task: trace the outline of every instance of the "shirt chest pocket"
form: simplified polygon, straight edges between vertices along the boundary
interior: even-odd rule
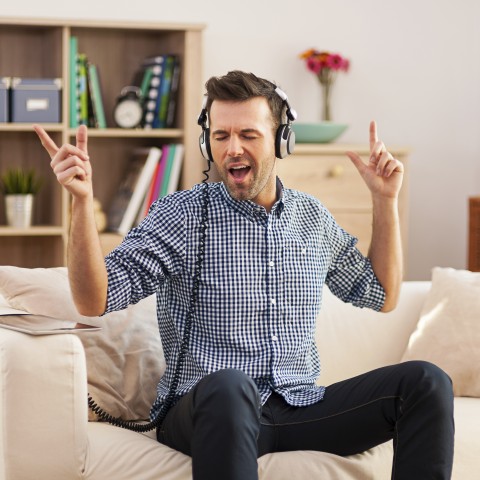
[[[325,263],[322,259],[321,251],[318,246],[291,240],[286,243],[283,252],[283,268],[285,291],[285,297],[287,304],[305,307],[306,308],[317,307],[321,299],[322,286],[326,275]]]

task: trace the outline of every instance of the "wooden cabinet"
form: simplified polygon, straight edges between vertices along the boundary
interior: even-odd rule
[[[370,243],[372,224],[372,204],[369,190],[350,159],[345,155],[345,151],[355,151],[368,163],[369,147],[354,145],[326,144],[297,144],[293,155],[277,161],[277,171],[285,186],[308,193],[318,198],[329,210],[344,229],[358,238],[359,249],[366,255]],[[402,232],[402,239],[406,257],[407,239],[408,151],[402,147],[388,150],[405,165],[405,175],[399,201],[399,209]]]
[[[69,89],[69,44],[71,36],[78,37],[78,50],[86,55],[100,70],[108,129],[89,129],[89,153],[93,168],[94,193],[107,211],[133,149],[137,147],[160,146],[165,143],[184,143],[185,149],[181,188],[189,188],[202,179],[203,161],[198,149],[199,130],[196,122],[203,92],[202,81],[202,25],[177,24],[46,20],[0,18],[0,77],[50,78],[57,77],[63,80],[61,123],[43,125],[58,145],[75,142],[75,130],[69,127],[70,94]],[[48,267],[64,265],[69,221],[69,195],[58,185],[49,165],[49,158],[41,146],[30,124],[0,123],[0,173],[10,166],[23,166],[34,167],[44,179],[43,187],[35,201],[33,227],[26,229],[16,229],[6,226],[4,201],[0,199],[0,263],[29,267]],[[166,53],[179,55],[181,63],[181,71],[175,128],[146,130],[141,129],[123,130],[114,127],[112,112],[116,99],[123,87],[130,84],[135,73],[146,56]]]

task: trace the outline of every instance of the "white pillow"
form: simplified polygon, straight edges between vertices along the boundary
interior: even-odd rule
[[[421,316],[416,329],[411,335],[408,346],[403,356],[402,361],[417,359],[430,361],[440,367],[452,378],[455,396],[461,396],[480,397],[480,273],[474,273],[470,271],[436,267],[432,273],[432,286],[422,310]]]
[[[102,317],[86,317],[78,314],[72,299],[66,268],[31,269],[8,266],[0,266],[0,292],[12,307],[38,315],[42,315],[103,327],[99,332],[83,332],[78,334],[85,348],[89,392],[97,403],[111,415],[129,420],[148,419],[149,412],[156,395],[156,386],[165,368],[165,362],[157,324],[156,314],[155,295],[147,298],[123,311],[110,313]],[[89,420],[96,420],[96,416],[90,411]]]

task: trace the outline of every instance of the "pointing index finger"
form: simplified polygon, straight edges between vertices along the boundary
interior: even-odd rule
[[[88,140],[87,128],[85,125],[81,125],[78,129],[76,135],[76,146],[81,150],[87,154],[88,154],[87,146]]]
[[[53,158],[59,149],[55,143],[47,133],[41,126],[37,125],[33,125],[33,129],[37,134],[40,140],[42,145],[47,151],[51,158]]]
[[[372,151],[374,147],[374,146],[378,141],[377,130],[377,126],[375,121],[371,121],[370,126],[370,150]]]

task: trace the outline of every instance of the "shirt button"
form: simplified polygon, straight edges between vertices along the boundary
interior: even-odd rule
[[[302,249],[301,253],[302,255],[306,255],[307,252],[305,248],[303,249]]]
[[[271,304],[274,305],[276,304],[276,302],[275,298],[272,298],[271,300]]]
[[[268,265],[271,267],[274,267],[274,262],[273,261],[269,261]]]
[[[278,337],[276,335],[272,335],[272,337],[271,337],[273,341],[278,341]]]

